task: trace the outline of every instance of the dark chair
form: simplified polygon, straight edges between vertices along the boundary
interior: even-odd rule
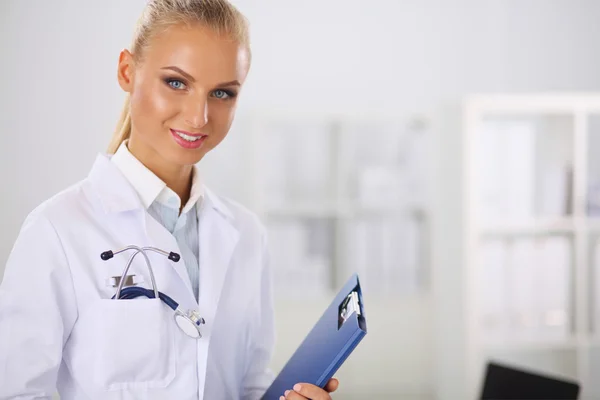
[[[579,383],[560,378],[499,364],[494,362],[488,362],[480,400],[577,400],[579,395],[580,387]]]

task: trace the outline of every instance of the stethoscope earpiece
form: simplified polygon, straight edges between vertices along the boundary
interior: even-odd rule
[[[157,289],[152,267],[146,253],[147,249],[164,255],[174,262],[180,261],[180,254],[173,252],[168,252],[152,247],[147,247],[129,246],[116,252],[109,250],[101,253],[101,259],[106,261],[114,257],[115,255],[128,250],[137,250],[129,259],[120,281],[116,292],[112,299],[122,300],[133,299],[142,296],[150,298],[158,298],[175,312],[174,318],[177,324],[184,333],[193,338],[201,338],[200,325],[205,324],[205,320],[196,311],[191,310],[186,313],[179,308],[179,304],[170,297],[163,293],[158,291]],[[144,257],[150,274],[153,290],[135,286],[122,289],[125,279],[133,260],[140,252]]]

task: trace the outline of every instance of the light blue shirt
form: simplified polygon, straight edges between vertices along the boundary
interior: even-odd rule
[[[137,192],[148,213],[172,234],[176,240],[181,253],[181,257],[185,264],[197,302],[198,301],[199,291],[199,245],[197,209],[203,197],[203,187],[198,169],[194,167],[190,197],[180,214],[181,200],[177,194],[135,157],[127,148],[127,141],[124,141],[111,159]]]

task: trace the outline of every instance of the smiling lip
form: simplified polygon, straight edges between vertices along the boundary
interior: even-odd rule
[[[197,137],[206,136],[205,134],[199,133],[191,133],[186,131],[180,130],[176,130],[172,129],[170,130],[174,133],[177,132],[190,136]]]
[[[176,130],[170,129],[173,138],[177,144],[186,149],[197,149],[201,147],[206,139],[207,135],[201,134],[195,134],[180,130]],[[191,137],[200,138],[194,141],[190,141],[185,139],[181,137],[178,133]]]

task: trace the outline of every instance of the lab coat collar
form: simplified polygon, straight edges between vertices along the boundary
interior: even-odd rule
[[[179,210],[182,206],[180,197],[162,180],[133,155],[128,148],[128,139],[123,141],[115,153],[111,158],[112,161],[135,189],[145,207],[149,208],[155,201],[171,208]],[[190,194],[187,204],[183,205],[182,213],[186,213],[196,204],[201,202],[204,195],[204,187],[202,183],[201,174],[197,165],[193,165],[192,182]]]
[[[106,214],[117,213],[146,208],[135,189],[117,167],[110,161],[111,156],[106,154],[99,154],[89,174],[88,178],[95,189],[103,209]],[[203,209],[212,208],[227,220],[233,222],[233,215],[229,207],[213,192],[204,185],[203,191],[205,196],[205,201],[202,202],[202,207],[197,207],[197,213],[199,217]]]
[[[126,178],[110,160],[110,156],[105,154],[99,154],[88,176],[88,178],[95,191],[105,213],[108,214],[117,213],[139,209],[144,209],[144,206],[136,191],[130,184]]]

